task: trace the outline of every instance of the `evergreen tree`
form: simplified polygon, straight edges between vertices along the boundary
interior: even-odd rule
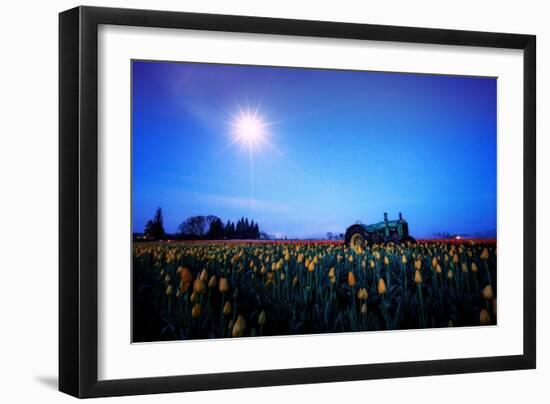
[[[207,238],[213,240],[219,240],[224,238],[224,226],[220,218],[216,217],[212,219],[207,235]]]
[[[242,238],[249,239],[250,237],[250,225],[248,219],[249,218],[246,218],[244,224],[244,237]]]
[[[145,227],[144,232],[145,237],[151,239],[157,240],[164,239],[166,236],[163,226],[163,220],[162,211],[160,206],[156,211],[153,219],[148,221]]]

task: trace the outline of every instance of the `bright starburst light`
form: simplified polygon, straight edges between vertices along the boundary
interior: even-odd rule
[[[247,146],[251,159],[254,151],[261,151],[263,146],[266,146],[277,151],[277,150],[269,140],[270,135],[267,129],[273,123],[266,121],[264,116],[260,115],[259,109],[260,105],[258,105],[253,111],[248,106],[244,111],[240,106],[238,107],[239,111],[237,115],[232,115],[232,121],[229,123],[232,128],[233,141],[230,144],[240,143]]]
[[[252,203],[251,208],[254,209],[255,202],[254,195],[254,156],[255,152],[262,152],[265,147],[269,148],[280,155],[280,151],[271,143],[270,138],[272,135],[268,130],[269,125],[270,127],[275,122],[268,122],[265,118],[265,116],[260,114],[260,110],[261,102],[256,107],[252,109],[248,106],[244,109],[238,106],[238,114],[231,114],[232,119],[228,123],[231,129],[232,140],[224,150],[225,150],[238,142],[247,149],[248,153],[250,181],[250,194]]]

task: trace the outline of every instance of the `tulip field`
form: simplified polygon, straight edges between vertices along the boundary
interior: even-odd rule
[[[135,242],[133,247],[133,342],[327,333],[465,326],[494,325],[497,321],[497,303],[496,242],[488,240],[430,240],[416,243],[391,243],[353,249],[339,242],[322,241],[274,242],[244,241]]]

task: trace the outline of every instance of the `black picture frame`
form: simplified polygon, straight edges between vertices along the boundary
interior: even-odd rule
[[[142,10],[86,7],[78,7],[59,14],[59,283],[59,390],[77,397],[96,397],[314,383],[524,369],[533,369],[536,365],[536,79],[536,36],[528,35],[404,27],[331,22]],[[100,24],[235,32],[350,39],[518,49],[523,50],[524,69],[523,112],[523,135],[524,223],[523,246],[523,355],[489,357],[291,369],[98,381],[98,159],[98,28]]]

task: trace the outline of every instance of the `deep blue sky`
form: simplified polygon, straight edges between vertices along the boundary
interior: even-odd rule
[[[486,78],[309,69],[134,61],[132,67],[133,227],[139,233],[159,205],[163,210],[166,230],[173,233],[188,216],[214,214],[226,221],[244,216],[259,222],[261,230],[274,234],[300,238],[324,236],[327,231],[342,232],[357,220],[367,223],[379,221],[386,210],[393,219],[401,210],[414,237],[428,237],[438,231],[467,233],[496,230],[496,78]],[[253,110],[258,106],[264,122],[274,122],[267,129],[266,137],[278,151],[266,146],[255,149],[251,161],[247,147],[242,141],[229,146],[235,137],[232,116],[249,107]]]

